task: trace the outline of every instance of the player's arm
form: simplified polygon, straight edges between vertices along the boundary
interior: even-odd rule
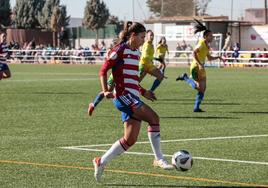
[[[107,73],[109,69],[110,69],[116,64],[117,60],[117,53],[112,53],[107,59],[103,65],[102,66],[100,70],[99,74],[102,90],[104,94],[105,97],[108,98],[113,98],[113,93],[109,91],[107,84]]]
[[[169,53],[168,44],[167,46],[166,44],[166,51],[168,55]]]
[[[153,101],[157,100],[154,93],[152,91],[144,89],[143,87],[139,85],[139,90],[142,96],[143,96],[147,99]]]
[[[212,56],[209,54],[208,53],[207,57],[209,61],[212,61],[218,59],[222,60],[221,56]]]
[[[199,67],[203,67],[203,66],[200,61],[198,57],[198,53],[200,52],[200,48],[199,47],[195,49],[193,53],[193,55]]]

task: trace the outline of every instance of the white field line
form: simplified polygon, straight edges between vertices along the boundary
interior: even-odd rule
[[[216,158],[198,157],[192,157],[195,159],[201,160],[218,161],[225,162],[240,163],[251,164],[264,165],[268,165],[268,162],[264,162],[250,161],[239,160],[225,159]],[[108,150],[94,149],[85,148],[71,147],[61,147],[64,149],[78,150],[83,151],[90,151],[101,152],[105,152]],[[148,156],[154,156],[154,154],[152,153],[133,152],[125,152],[125,154],[137,155]],[[167,157],[172,157],[172,155],[167,154],[163,155]]]
[[[215,140],[219,140],[232,139],[251,138],[266,137],[268,137],[268,134],[263,134],[265,135],[254,135],[238,136],[219,137],[215,137],[199,138],[184,139],[168,140],[162,140],[161,143],[179,142],[198,141]],[[90,145],[74,146],[69,146],[71,147],[75,147],[84,148],[82,147],[88,148],[104,146],[110,146],[113,144],[99,144],[95,145]],[[144,142],[137,142],[134,144],[148,144],[151,142],[147,141],[142,141]]]
[[[61,79],[27,79],[19,80],[15,80],[9,79],[11,80],[4,80],[7,82],[48,82],[63,81],[87,81],[92,80],[96,81],[94,80],[99,80],[99,78],[97,77],[95,78],[82,78],[66,79],[65,78]]]
[[[202,138],[184,139],[172,140],[168,140],[160,141],[165,143],[170,142],[190,141],[210,140],[214,140],[233,139],[248,138],[268,137],[268,135],[249,135],[245,136],[238,136],[222,137],[218,137]],[[225,162],[240,163],[249,164],[268,165],[268,162],[247,161],[241,160],[223,159],[217,158],[197,157],[193,157],[194,159],[203,160],[218,161]],[[63,149],[67,149],[85,151],[104,152],[108,151],[106,150],[96,149],[92,148],[95,147],[110,146],[113,144],[100,144],[98,145],[78,146],[60,147]],[[125,152],[126,154],[139,155],[147,156],[151,156],[155,155],[153,153],[133,152]],[[137,142],[137,144],[141,144],[148,143],[150,142]],[[173,155],[164,155],[167,157],[171,157]]]

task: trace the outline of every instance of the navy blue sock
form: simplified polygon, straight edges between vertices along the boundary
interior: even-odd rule
[[[153,84],[150,90],[153,91],[160,85],[161,81],[157,79],[156,79]]]
[[[95,98],[93,103],[95,108],[100,102],[101,102],[104,97],[104,94],[102,93],[103,92],[99,93]]]
[[[204,93],[200,92],[198,92],[196,96],[195,105],[194,104],[194,109],[199,109],[200,107],[200,105],[204,97]]]
[[[194,80],[190,78],[186,77],[183,79],[194,89],[196,89],[197,86]]]

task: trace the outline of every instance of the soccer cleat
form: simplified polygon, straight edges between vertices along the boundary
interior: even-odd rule
[[[93,162],[94,168],[95,169],[94,176],[97,182],[100,182],[101,180],[102,175],[104,170],[104,165],[101,164],[101,158],[99,157],[95,157],[97,158],[94,158],[92,162]]]
[[[162,168],[162,169],[166,170],[170,170],[174,169],[174,166],[169,164],[168,163],[165,159],[156,160],[156,158],[153,163],[153,166]]]
[[[88,109],[88,115],[91,116],[94,110],[94,104],[92,103],[90,103]]]
[[[177,77],[176,80],[177,81],[182,80],[180,81],[186,80],[184,79],[188,77],[189,76],[185,73],[183,73],[183,74]]]
[[[197,108],[199,109],[194,109],[193,112],[206,112],[202,110],[203,109]]]

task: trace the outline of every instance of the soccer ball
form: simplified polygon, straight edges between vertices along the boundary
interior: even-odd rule
[[[172,164],[177,170],[186,171],[190,169],[191,169],[191,168],[193,164],[193,159],[191,155],[188,151],[184,150],[181,150],[177,152],[172,156]]]

